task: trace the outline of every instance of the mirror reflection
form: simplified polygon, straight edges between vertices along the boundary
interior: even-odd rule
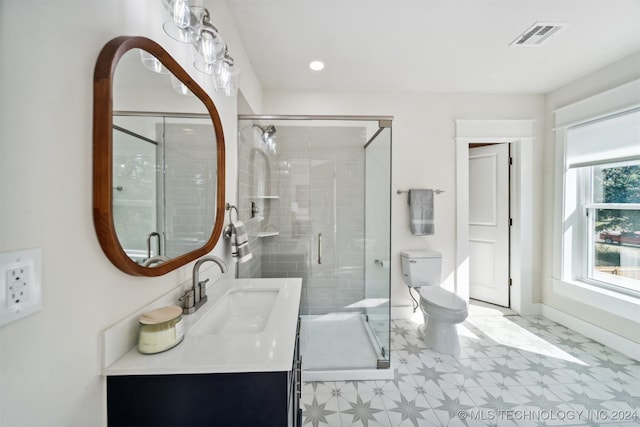
[[[216,213],[215,181],[216,177],[216,151],[211,148],[214,131],[211,121],[208,117],[156,115],[150,113],[131,115],[114,111],[113,126],[113,212],[115,229],[121,245],[131,259],[142,264],[149,259],[160,256],[174,258],[202,247],[211,235]]]
[[[204,105],[181,81],[167,70],[155,57],[140,49],[132,49],[123,55],[115,72],[113,90],[113,217],[117,237],[125,253],[137,263],[153,267],[168,259],[175,258],[202,247],[210,237],[215,222],[217,161],[215,132],[212,121]]]

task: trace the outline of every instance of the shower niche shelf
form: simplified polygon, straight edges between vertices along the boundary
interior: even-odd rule
[[[278,236],[279,234],[279,232],[275,231],[265,231],[261,232],[258,232],[256,236],[256,237],[261,238],[274,236]]]
[[[279,199],[279,196],[275,195],[259,195],[255,197],[258,199]]]

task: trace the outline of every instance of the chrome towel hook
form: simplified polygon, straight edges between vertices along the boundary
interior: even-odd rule
[[[229,224],[225,228],[223,231],[223,238],[227,240],[231,238],[232,232],[232,226],[233,222],[231,214],[231,210],[235,210],[236,216],[236,220],[239,220],[239,213],[237,207],[227,202],[225,206],[225,210],[229,211]]]
[[[227,202],[225,208],[228,212],[229,210],[229,221],[232,222],[233,222],[231,215],[231,211],[234,210],[235,210],[236,215],[236,219],[239,220],[239,213],[237,208],[235,205],[231,205],[231,204]]]

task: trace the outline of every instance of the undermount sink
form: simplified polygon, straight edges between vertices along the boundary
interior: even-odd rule
[[[265,329],[279,293],[279,289],[260,289],[240,288],[227,291],[218,301],[209,300],[209,304],[213,304],[200,320],[196,323],[190,333],[192,335],[207,335],[225,333],[245,334],[260,333]]]

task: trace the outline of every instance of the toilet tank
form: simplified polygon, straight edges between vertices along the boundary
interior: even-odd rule
[[[432,286],[439,286],[441,282],[442,253],[435,251],[401,251],[402,268],[402,272],[404,283],[411,287]]]

